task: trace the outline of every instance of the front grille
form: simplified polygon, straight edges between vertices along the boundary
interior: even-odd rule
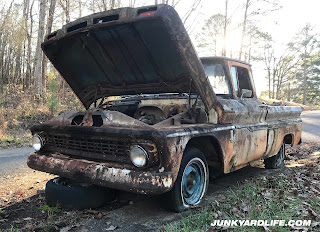
[[[71,137],[63,135],[42,134],[44,142],[44,149],[51,151],[56,151],[61,152],[66,154],[75,155],[88,158],[99,159],[111,161],[128,161],[128,156],[127,154],[131,143],[126,138],[126,140],[119,138],[105,138],[99,139],[85,138]]]

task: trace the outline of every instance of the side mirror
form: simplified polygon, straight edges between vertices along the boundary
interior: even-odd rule
[[[251,98],[252,96],[252,90],[246,89],[241,89],[241,99],[244,98]]]

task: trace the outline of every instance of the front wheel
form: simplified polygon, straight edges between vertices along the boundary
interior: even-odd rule
[[[285,143],[283,142],[279,151],[277,154],[264,160],[265,168],[268,169],[276,169],[280,168],[284,166],[285,152]]]
[[[185,152],[182,159],[178,175],[175,183],[171,191],[163,195],[164,202],[169,210],[176,212],[180,212],[191,207],[198,205],[201,201],[207,190],[209,178],[209,174],[207,162],[205,157],[201,151],[195,148],[188,148]]]

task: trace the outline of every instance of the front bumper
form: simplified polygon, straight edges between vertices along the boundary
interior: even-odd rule
[[[79,159],[61,157],[54,155],[43,155],[36,153],[30,153],[27,163],[30,168],[41,171],[61,176],[62,177],[73,179],[82,182],[89,183],[109,188],[132,192],[144,194],[161,194],[170,190],[173,185],[173,177],[171,172],[152,172],[144,170],[139,171],[122,168],[114,167],[109,163],[103,163]]]

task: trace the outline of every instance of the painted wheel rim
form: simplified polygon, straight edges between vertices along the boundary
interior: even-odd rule
[[[202,160],[198,158],[193,158],[195,159],[190,160],[186,167],[185,168],[182,178],[181,187],[181,195],[184,205],[195,205],[199,203],[203,196],[205,192],[205,188],[207,183],[207,177],[206,166]]]

